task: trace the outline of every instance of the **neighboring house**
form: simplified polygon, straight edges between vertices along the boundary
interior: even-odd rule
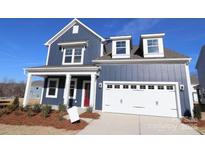
[[[33,81],[31,87],[29,98],[34,99],[41,99],[42,89],[43,91],[43,85],[44,85],[43,81]]]
[[[193,101],[196,105],[197,104],[199,103],[198,94],[198,90],[199,84],[198,80],[197,75],[191,75],[190,79],[191,77],[191,83],[192,89],[191,87],[192,91],[192,95]]]
[[[198,72],[199,88],[199,94],[200,96],[199,101],[201,104],[205,104],[205,45],[204,45],[201,50],[196,66],[197,72]]]
[[[104,38],[92,30],[77,19],[74,19],[47,42],[45,44],[48,48],[47,60],[45,66],[27,68],[26,71],[28,76],[25,94],[24,105],[28,103],[30,85],[33,76],[37,76],[44,77],[45,81],[42,102],[47,104],[56,105],[60,103],[71,106],[88,107],[92,107],[96,110],[101,110],[105,112],[124,113],[163,116],[176,117],[180,117],[186,113],[191,113],[193,106],[189,69],[189,63],[191,58],[175,52],[164,47],[163,38],[165,33],[140,35],[140,42],[139,46],[133,45],[132,38],[138,36],[114,36],[107,39]],[[132,28],[137,28],[137,26]]]

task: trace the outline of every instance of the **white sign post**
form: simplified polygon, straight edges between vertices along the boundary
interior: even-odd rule
[[[68,112],[71,123],[72,123],[76,122],[80,120],[78,112],[78,108],[75,106],[72,107],[68,109],[67,108],[67,112]]]

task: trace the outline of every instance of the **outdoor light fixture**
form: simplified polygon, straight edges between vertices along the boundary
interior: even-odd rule
[[[102,88],[102,83],[99,83],[98,86],[100,88]]]
[[[180,87],[180,91],[184,91],[184,85],[181,84]]]

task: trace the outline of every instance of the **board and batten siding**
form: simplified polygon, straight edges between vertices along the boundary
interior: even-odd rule
[[[180,91],[180,97],[182,112],[182,116],[186,110],[190,110],[189,100],[188,93],[187,82],[185,68],[185,64],[103,64],[99,66],[103,67],[102,68],[100,75],[97,81],[99,85],[99,83],[103,83],[103,81],[134,81],[139,82],[143,81],[152,82],[177,82],[184,85],[185,89],[184,91]],[[102,109],[102,98],[103,88],[101,88],[97,87],[96,106],[97,111]]]
[[[45,80],[43,96],[42,103],[45,104],[55,105],[59,105],[59,104],[64,102],[64,97],[63,99],[65,84],[65,76],[53,76],[55,77],[50,76],[52,77],[47,77]],[[70,106],[71,106],[75,105],[80,107],[81,106],[82,94],[83,85],[83,81],[90,81],[90,77],[88,76],[72,76],[72,79],[77,79],[77,84],[76,99],[74,99],[70,100]],[[48,78],[58,78],[59,80],[58,93],[57,98],[47,98],[46,95],[47,88]]]
[[[48,65],[51,66],[58,66],[62,65],[63,52],[61,51],[59,46],[58,43],[69,42],[87,41],[88,44],[84,52],[84,63],[82,64],[92,64],[92,60],[97,58],[100,54],[101,48],[101,41],[99,38],[84,27],[79,24],[79,31],[77,34],[73,34],[72,32],[72,28],[71,28],[64,34],[55,41],[55,42],[51,44],[50,48],[50,52],[48,60]]]

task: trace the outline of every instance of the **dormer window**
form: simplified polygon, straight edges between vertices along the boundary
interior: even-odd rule
[[[159,53],[158,39],[150,39],[152,40],[147,40],[148,52],[149,53]]]
[[[163,41],[163,37],[165,34],[163,33],[159,33],[161,34],[149,34],[141,35],[142,42],[143,48],[143,54],[145,58],[148,57],[146,58],[153,57],[164,57],[164,50]]]
[[[116,43],[116,54],[126,54],[126,41],[119,41],[117,42]]]
[[[110,38],[112,41],[112,58],[130,58],[130,54],[131,42],[131,36],[116,36],[114,37],[110,37]]]

